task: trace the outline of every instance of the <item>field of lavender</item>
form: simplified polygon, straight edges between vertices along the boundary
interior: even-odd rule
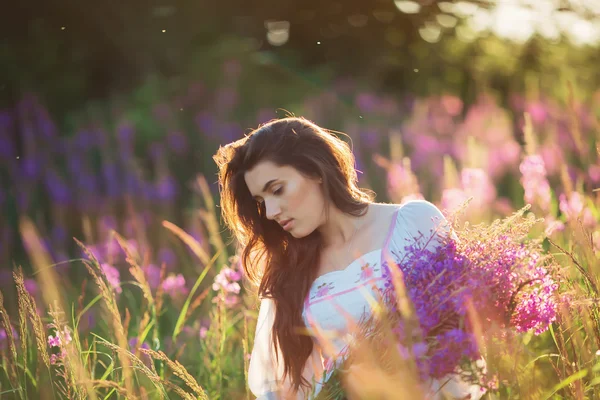
[[[449,212],[471,199],[462,218],[470,223],[490,223],[531,204],[529,212],[542,219],[529,233],[564,270],[559,289],[563,307],[550,329],[539,335],[519,335],[519,347],[497,358],[497,388],[487,398],[544,399],[600,399],[600,310],[598,305],[600,268],[600,140],[600,91],[582,101],[570,87],[564,97],[514,94],[502,103],[492,91],[482,91],[470,105],[451,93],[425,97],[397,97],[365,91],[350,80],[335,81],[326,91],[314,89],[301,99],[290,96],[285,109],[266,108],[238,114],[235,107],[245,93],[238,91],[239,64],[232,60],[223,66],[225,85],[213,89],[198,83],[164,101],[144,105],[144,113],[132,113],[126,102],[103,107],[90,106],[71,120],[71,134],[63,134],[35,94],[24,95],[14,107],[0,112],[0,208],[1,315],[0,344],[1,357],[0,397],[22,399],[194,398],[205,399],[251,399],[245,383],[257,312],[255,294],[245,283],[233,243],[221,225],[211,155],[219,146],[239,137],[259,123],[291,113],[306,117],[327,128],[347,133],[352,142],[362,187],[375,189],[379,201],[400,203],[413,198],[426,198]],[[146,98],[142,89],[137,100]]]

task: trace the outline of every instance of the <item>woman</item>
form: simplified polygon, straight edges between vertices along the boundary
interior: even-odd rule
[[[219,168],[222,216],[242,247],[242,262],[248,278],[257,285],[261,301],[249,371],[249,388],[259,398],[307,399],[316,395],[327,378],[331,361],[339,358],[348,344],[344,334],[348,329],[347,314],[358,320],[366,315],[370,308],[362,290],[367,289],[374,293],[383,288],[382,265],[385,257],[399,257],[408,238],[433,231],[444,218],[435,206],[425,201],[414,201],[401,206],[373,202],[373,193],[357,187],[357,179],[352,152],[345,142],[306,119],[293,117],[273,121],[258,128],[245,137],[219,149],[214,158]],[[339,333],[326,345],[301,329],[310,333],[318,329]],[[464,386],[456,398],[463,398],[476,390]]]

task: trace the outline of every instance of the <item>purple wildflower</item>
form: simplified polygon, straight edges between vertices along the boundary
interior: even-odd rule
[[[160,285],[160,276],[161,268],[153,264],[150,264],[142,268],[145,274],[146,279],[151,289],[155,289],[159,287]]]
[[[502,328],[514,328],[519,332],[532,331],[539,335],[555,320],[557,311],[556,294],[558,286],[550,276],[539,253],[532,247],[517,242],[509,236],[497,236],[485,242],[472,240],[456,241],[446,238],[440,240],[437,246],[422,246],[422,237],[406,247],[405,257],[394,267],[399,268],[402,273],[407,292],[417,314],[420,329],[430,346],[427,360],[417,359],[421,371],[436,379],[454,371],[464,360],[475,361],[480,357],[467,315],[469,303],[485,318],[486,326],[498,325]],[[401,323],[395,330],[401,344],[408,334]],[[394,289],[390,283],[386,288],[393,299]],[[389,277],[391,267],[387,264],[385,274]],[[464,329],[458,329],[462,321],[466,324]]]

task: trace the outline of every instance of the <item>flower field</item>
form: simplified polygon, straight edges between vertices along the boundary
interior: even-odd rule
[[[286,113],[269,107],[236,114],[236,107],[244,93],[235,88],[240,66],[230,61],[223,70],[230,84],[213,88],[194,83],[170,99],[145,105],[144,113],[134,114],[123,104],[89,109],[71,122],[71,133],[63,134],[40,99],[32,94],[24,95],[13,107],[0,111],[0,225],[1,354],[0,397],[10,399],[83,399],[136,398],[253,399],[245,384],[257,313],[256,295],[245,281],[235,247],[220,222],[215,172],[210,156],[219,146],[242,136],[250,128]],[[338,81],[328,89],[289,103],[288,110],[332,130],[345,132],[352,141],[361,186],[377,191],[377,201],[398,203],[422,197],[451,212],[469,200],[459,223],[489,224],[530,205],[526,214],[538,218],[527,233],[560,268],[557,316],[548,329],[535,326],[537,333],[515,333],[510,342],[490,349],[489,368],[495,372],[496,385],[486,396],[491,399],[599,399],[600,391],[600,91],[582,101],[570,87],[563,98],[514,94],[501,102],[492,92],[484,91],[469,105],[453,94],[401,98],[364,91],[351,82]]]

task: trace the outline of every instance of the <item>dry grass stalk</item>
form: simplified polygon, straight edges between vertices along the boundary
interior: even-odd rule
[[[220,254],[219,264],[227,264],[227,254],[220,230],[220,225],[216,217],[216,209],[210,189],[204,176],[199,175],[196,180],[206,206],[206,210],[199,210],[199,213],[209,233],[209,242],[216,248],[216,253]]]
[[[244,370],[244,376],[246,384],[246,400],[250,400],[250,393],[249,388],[247,383],[248,379],[249,361],[246,355],[249,354],[248,336],[249,338],[248,320],[246,315],[244,315],[244,319],[242,343],[243,352]]]
[[[18,300],[21,315],[21,309],[23,306],[25,314],[29,314],[29,320],[32,325],[37,348],[41,359],[48,369],[50,366],[50,362],[48,352],[47,352],[44,326],[39,315],[38,314],[34,300],[25,287],[23,273],[21,267],[18,267],[13,273],[19,299]],[[26,326],[25,320],[21,320],[22,325]],[[24,314],[21,318],[25,318]]]
[[[136,279],[143,294],[145,298],[146,298],[150,305],[154,305],[154,299],[152,295],[150,286],[145,276],[144,272],[138,264],[132,254],[131,250],[129,246],[122,236],[113,231],[112,234],[116,239],[122,249],[126,255],[126,261],[130,266],[129,270],[132,276]]]
[[[81,247],[90,260],[84,260],[84,264],[96,283],[105,302],[107,309],[111,317],[111,324],[114,330],[117,341],[119,358],[121,362],[125,385],[128,391],[134,394],[134,389],[132,377],[132,372],[128,357],[123,352],[127,347],[127,339],[126,332],[122,323],[121,318],[114,292],[107,282],[107,279],[101,267],[99,262],[93,254],[78,240],[74,238],[75,242]]]
[[[146,364],[132,353],[124,348],[123,348],[118,345],[105,340],[101,339],[98,343],[110,349],[115,353],[119,354],[119,358],[122,360],[125,356],[128,360],[128,364],[131,363],[135,368],[139,370],[145,375],[154,383],[157,385],[163,385],[164,383],[156,372],[147,367]],[[160,398],[163,399],[162,392],[163,391],[159,390]]]
[[[129,328],[131,320],[131,316],[130,312],[128,308],[125,308],[125,317],[123,323],[123,328],[124,332],[129,332]]]
[[[212,287],[209,286],[191,303],[189,308],[186,314],[186,319],[191,316],[192,313],[202,304],[203,300],[207,297],[210,292],[212,288]]]
[[[4,306],[4,296],[0,290],[0,306],[1,322],[7,336],[8,341],[9,357],[9,370],[7,374],[10,382],[13,388],[18,388],[19,386],[17,373],[16,369],[17,361],[17,352],[13,334],[12,326],[7,312]]]
[[[196,240],[190,235],[182,229],[176,225],[166,220],[162,222],[162,225],[173,233],[183,241],[201,261],[205,265],[209,264],[211,258],[208,254]]]
[[[203,399],[209,400],[204,390],[200,387],[196,381],[188,372],[182,364],[177,361],[173,361],[166,356],[162,351],[155,351],[148,349],[140,349],[143,353],[148,355],[154,359],[160,360],[166,362],[167,366],[172,370],[174,374],[184,381],[188,387],[189,387],[197,394],[199,399]]]
[[[38,276],[38,281],[45,283],[39,286],[44,300],[47,305],[54,305],[61,310],[65,309],[62,299],[60,286],[56,277],[54,269],[49,267],[52,263],[51,258],[42,242],[42,240],[35,226],[29,218],[22,216],[19,222],[19,227],[23,242]],[[38,349],[48,369],[50,365],[46,342],[45,328],[40,316],[37,311],[34,299],[24,288],[22,271],[19,271],[20,278],[21,292],[26,295],[30,317]],[[87,371],[83,366],[73,345],[71,345],[70,357],[71,361],[70,367],[73,374],[81,379],[87,378]],[[96,397],[91,387],[86,387],[88,398],[96,399]]]
[[[55,370],[56,374],[64,379],[64,386],[57,385],[59,382],[55,381],[55,384],[63,390],[66,397],[70,399],[76,398],[79,399],[86,399],[85,394],[77,385],[76,381],[85,382],[87,377],[78,373],[81,369],[78,351],[73,341],[67,342],[65,332],[69,329],[63,318],[64,313],[55,303],[50,309],[48,313],[51,318],[51,326],[55,328],[55,334],[58,338],[60,343],[60,349],[66,353],[66,357],[62,358],[59,364],[63,367],[59,369],[55,364]],[[93,389],[90,385],[87,391],[93,393]]]
[[[21,347],[21,352],[23,359],[23,365],[28,358],[28,350],[27,346],[28,338],[28,331],[27,327],[28,323],[27,313],[28,307],[28,298],[24,292],[24,287],[22,273],[20,269],[13,271],[13,275],[17,292],[19,325],[18,323]],[[20,280],[21,284],[17,284],[17,280]]]
[[[156,315],[160,315],[161,311],[164,301],[164,291],[162,283],[164,282],[166,275],[166,265],[164,262],[161,266],[159,278],[159,285],[156,292],[155,305],[155,311]]]
[[[114,389],[118,393],[122,395],[128,399],[135,399],[138,397],[134,397],[123,387],[122,387],[117,383],[112,381],[106,380],[91,380],[84,382],[91,385],[95,388],[101,387],[102,388],[107,388]]]

